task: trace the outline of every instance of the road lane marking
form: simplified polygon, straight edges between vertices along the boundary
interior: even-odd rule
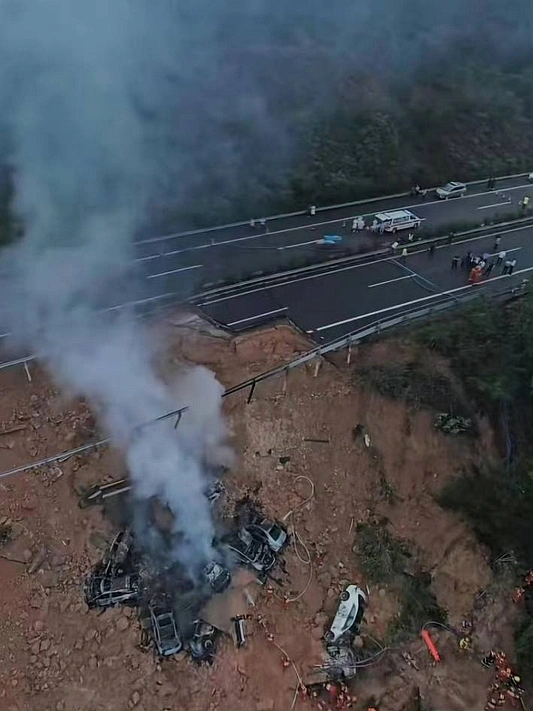
[[[440,297],[446,296],[468,289],[481,286],[510,276],[514,276],[533,271],[533,267],[529,267],[521,270],[514,271],[512,275],[504,274],[493,277],[477,284],[469,284],[449,290],[444,291],[428,296],[406,302],[381,309],[376,311],[370,312],[330,324],[306,331],[310,334],[322,331],[366,318],[372,316],[377,315],[406,307],[415,304],[423,302]]]
[[[168,271],[161,273],[149,275],[145,279],[152,279],[169,275],[181,272],[196,269],[204,267],[201,263],[197,265],[194,265],[180,268],[173,270]]]
[[[413,277],[418,276],[415,272],[413,272],[409,274],[404,276],[389,280],[369,285],[368,288],[372,288],[388,284],[402,280],[408,279]]]
[[[200,307],[207,306],[227,300],[244,297],[257,292],[288,286],[306,280],[329,276],[338,272],[370,266],[374,264],[389,263],[396,261],[396,256],[390,256],[359,264],[354,264],[344,267],[306,276],[299,276],[289,281],[284,281],[283,283],[261,286],[242,293],[238,293],[199,303]],[[494,239],[497,235],[488,235],[479,235],[466,239],[462,239],[456,243],[440,245],[435,248],[439,249],[443,249],[451,247],[457,247],[475,241],[482,239]],[[532,225],[526,225],[503,231],[499,234],[503,235],[520,231],[526,229],[532,229]],[[418,254],[427,253],[427,247],[408,252],[409,256],[413,256]],[[506,251],[510,252],[521,249],[521,247]]]
[[[233,326],[250,321],[258,319],[263,317],[272,315],[278,313],[287,311],[289,307],[284,307],[278,309],[261,314],[242,319],[226,324],[229,327]]]
[[[493,208],[511,204],[511,199],[508,199],[508,200],[500,202],[500,203],[482,206],[478,207],[477,209],[479,210]]]
[[[290,249],[294,248],[311,244],[316,244],[320,241],[320,237],[319,239],[315,239],[310,241],[303,242],[295,244],[277,247],[276,249],[279,250],[283,250]]]
[[[356,217],[369,217],[374,216],[377,212],[371,212],[367,213],[360,213],[350,216],[319,222],[271,231],[264,232],[247,236],[219,241],[213,240],[207,243],[177,250],[167,254],[175,254],[226,245],[231,243],[256,239],[292,232],[299,230],[319,227],[332,224],[345,222],[347,224]],[[418,203],[397,208],[392,208],[388,211],[399,210],[413,210],[422,207],[427,207],[433,205],[440,205],[448,201],[438,199],[427,202]],[[466,200],[489,194],[493,194],[493,190],[480,193],[466,194],[462,200]],[[180,238],[179,235],[170,235],[157,238],[152,238],[149,242],[153,242]],[[505,189],[506,192],[531,187],[530,183]],[[166,256],[167,253],[152,255],[155,256]],[[423,220],[431,220],[431,217],[427,218],[424,217]],[[140,240],[137,244],[144,244]]]

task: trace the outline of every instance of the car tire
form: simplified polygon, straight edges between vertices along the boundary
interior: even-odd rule
[[[327,643],[332,643],[334,640],[334,636],[333,632],[330,631],[332,630],[329,630],[325,632],[324,637],[324,641]]]
[[[340,600],[344,602],[348,601],[350,596],[348,592],[347,591],[343,591],[340,595]]]

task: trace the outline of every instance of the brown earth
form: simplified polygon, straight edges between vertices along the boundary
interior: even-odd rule
[[[99,614],[86,608],[80,587],[84,576],[106,546],[114,528],[98,508],[78,508],[80,487],[125,475],[119,452],[103,449],[0,481],[0,526],[11,531],[12,540],[0,546],[0,630],[0,708],[22,710],[191,709],[206,710],[316,708],[311,701],[295,696],[297,675],[306,679],[321,660],[323,630],[335,611],[340,590],[351,581],[367,586],[352,549],[358,524],[387,517],[391,533],[411,546],[416,563],[431,573],[433,591],[455,629],[471,616],[475,623],[473,651],[460,653],[455,636],[443,630],[432,632],[444,660],[434,666],[420,638],[386,652],[377,664],[361,672],[353,684],[356,708],[376,707],[381,711],[416,711],[417,688],[425,708],[440,711],[476,711],[485,705],[491,675],[478,661],[491,647],[500,647],[513,657],[511,591],[503,578],[494,581],[486,555],[464,523],[439,507],[434,498],[446,481],[463,469],[496,456],[490,425],[480,420],[481,435],[476,441],[448,437],[434,430],[431,413],[380,396],[355,381],[354,369],[360,365],[404,359],[410,356],[404,345],[392,339],[359,349],[348,366],[343,353],[323,362],[315,378],[314,363],[260,384],[247,405],[247,392],[228,397],[223,404],[232,428],[237,464],[227,476],[227,505],[250,492],[272,517],[284,519],[299,535],[287,554],[288,584],[282,587],[245,583],[256,607],[248,607],[247,646],[238,650],[229,636],[223,638],[212,666],[196,667],[182,655],[161,663],[140,646],[140,632],[133,611],[116,609]],[[0,373],[0,467],[1,471],[75,446],[95,435],[95,422],[85,404],[69,399],[37,368],[29,384],[22,368]],[[156,326],[172,345],[161,353],[161,369],[170,376],[184,361],[206,364],[227,387],[288,360],[310,348],[304,337],[285,326],[231,339],[207,325],[176,314]],[[388,627],[398,613],[399,601],[387,585],[377,588],[369,584],[370,603],[362,633],[362,643],[386,639]],[[363,422],[372,441],[369,449],[353,438],[353,428]],[[474,611],[472,606],[481,589],[486,592]],[[417,670],[401,654],[410,652]],[[383,495],[383,480],[394,497]],[[442,371],[447,365],[434,361],[433,366]]]

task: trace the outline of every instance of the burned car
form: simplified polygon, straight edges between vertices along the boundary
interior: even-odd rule
[[[150,620],[152,637],[158,654],[163,657],[167,657],[179,653],[183,647],[183,643],[181,639],[172,608],[170,605],[159,602],[150,604]]]
[[[215,561],[212,561],[206,565],[203,570],[203,574],[211,589],[216,593],[222,593],[229,585],[231,581],[231,574],[225,567]]]
[[[251,567],[260,572],[266,573],[273,568],[276,562],[276,556],[267,544],[257,540],[247,527],[242,527],[226,541],[227,546],[237,557],[240,562]]]
[[[120,604],[133,606],[138,604],[140,595],[141,586],[140,577],[136,574],[124,575],[113,577],[105,574],[102,570],[97,568],[86,580],[84,586],[84,594],[86,603],[89,608],[93,608],[97,607],[104,608],[111,607]]]
[[[247,527],[250,533],[257,539],[267,544],[274,553],[280,553],[287,543],[288,539],[287,530],[279,523],[269,521],[268,519],[263,519],[256,523],[254,522]]]
[[[133,542],[133,535],[130,529],[127,528],[116,535],[110,547],[104,557],[101,565],[106,575],[117,576],[124,575],[127,571],[128,567],[130,567]]]
[[[208,662],[212,661],[213,656],[215,649],[215,643],[218,632],[215,627],[198,618],[193,624],[193,630],[192,635],[188,642],[190,656],[194,661],[201,662]]]

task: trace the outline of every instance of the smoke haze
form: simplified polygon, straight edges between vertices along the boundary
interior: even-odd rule
[[[38,353],[59,380],[93,403],[106,427],[127,451],[128,464],[139,496],[160,495],[174,511],[182,539],[179,555],[188,564],[210,558],[213,529],[203,490],[205,461],[229,462],[230,454],[221,444],[226,432],[220,418],[220,387],[209,372],[197,369],[179,384],[178,393],[195,406],[176,433],[170,422],[138,431],[132,440],[131,427],[176,407],[176,394],[169,391],[153,371],[151,344],[128,312],[100,315],[97,310],[127,293],[136,278],[131,269],[134,237],[152,217],[171,211],[177,226],[186,219],[191,199],[223,213],[231,201],[259,201],[266,187],[281,185],[293,158],[296,141],[309,114],[326,112],[344,82],[353,72],[369,72],[407,82],[422,64],[443,62],[456,45],[472,43],[472,52],[505,60],[528,52],[531,34],[520,18],[530,7],[527,0],[511,0],[503,6],[495,0],[486,0],[484,22],[478,22],[479,4],[476,0],[452,0],[446,2],[371,0],[234,0],[230,4],[212,0],[91,0],[2,0],[0,7],[0,137],[14,169],[16,194],[15,207],[25,224],[25,237],[1,255],[2,281],[2,325],[12,331],[14,343]]]

